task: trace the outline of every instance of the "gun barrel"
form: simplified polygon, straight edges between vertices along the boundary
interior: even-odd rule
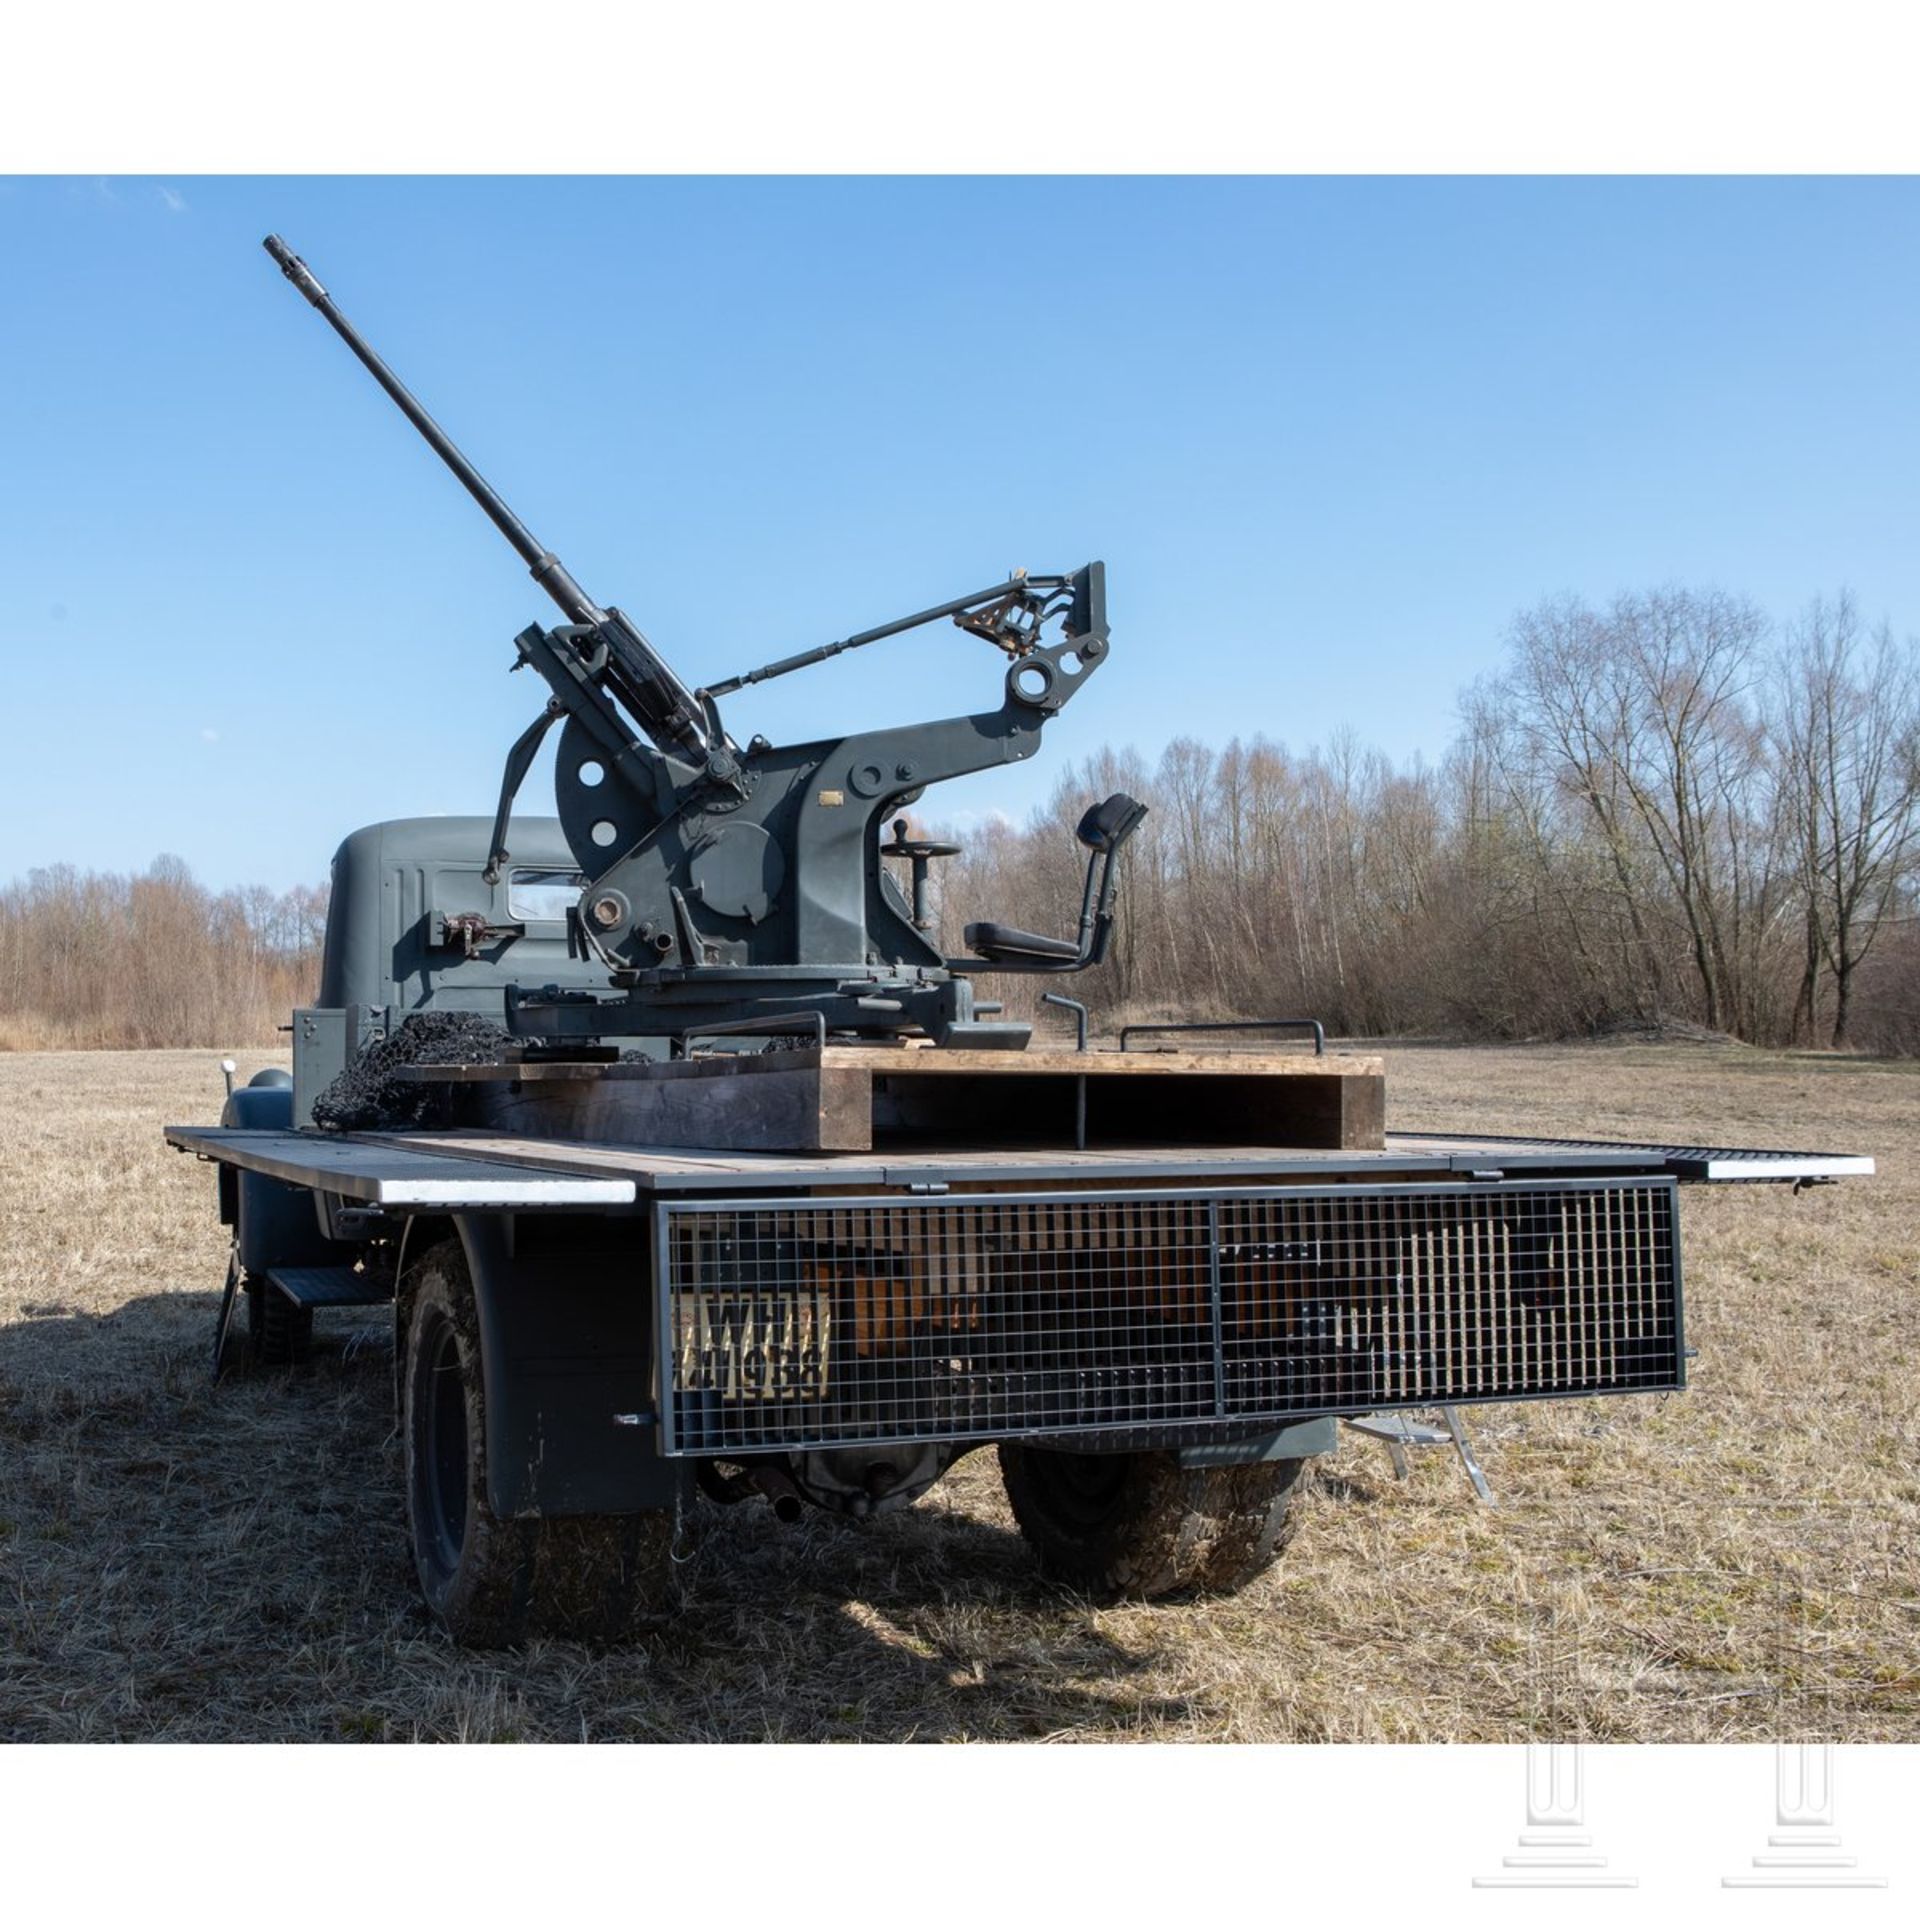
[[[597,624],[605,615],[548,549],[542,545],[340,310],[304,262],[275,234],[262,244],[296,288],[320,312],[481,507],[529,567],[535,578],[571,621]]]

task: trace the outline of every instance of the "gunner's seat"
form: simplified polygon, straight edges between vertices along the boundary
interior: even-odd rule
[[[965,925],[964,936],[968,950],[998,964],[1018,964],[1035,960],[1050,962],[1079,960],[1078,944],[993,922],[976,922]]]
[[[970,923],[963,929],[967,948],[989,966],[1025,971],[1079,971],[1103,959],[1111,928],[1115,857],[1145,818],[1148,808],[1125,793],[1117,793],[1089,808],[1076,829],[1077,838],[1090,852],[1077,942],[1068,941],[991,921]]]

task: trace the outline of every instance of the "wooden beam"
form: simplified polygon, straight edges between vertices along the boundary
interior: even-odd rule
[[[412,1068],[407,1077],[451,1087],[457,1123],[543,1139],[750,1152],[855,1153],[917,1141],[980,1147],[1071,1144],[1079,1089],[1085,1084],[1088,1146],[1217,1146],[1379,1149],[1384,1138],[1384,1074],[1379,1056],[1192,1053],[949,1052],[915,1047],[834,1047],[708,1056],[681,1062],[567,1063]]]

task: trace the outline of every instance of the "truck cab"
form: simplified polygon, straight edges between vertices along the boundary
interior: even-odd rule
[[[504,1023],[508,989],[605,990],[606,971],[570,943],[568,917],[584,884],[555,817],[515,817],[512,858],[494,880],[486,877],[492,820],[481,816],[429,816],[378,822],[351,833],[335,852],[318,1000],[293,1014],[293,1088],[287,1125],[310,1126],[313,1100],[371,1040],[384,1036],[403,1016],[417,1011],[466,1012]]]

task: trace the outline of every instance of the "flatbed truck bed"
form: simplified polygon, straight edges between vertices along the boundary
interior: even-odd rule
[[[1806,1183],[1873,1174],[1870,1157],[1799,1151],[1500,1136],[1389,1133],[1382,1149],[1063,1149],[951,1148],[812,1155],[763,1153],[536,1139],[485,1129],[369,1134],[173,1126],[164,1129],[168,1144],[197,1156],[398,1213],[485,1207],[568,1209],[636,1206],[652,1195],[872,1188],[921,1192],[1049,1183],[1261,1182],[1423,1178],[1536,1179],[1568,1174],[1663,1173],[1687,1183]]]

